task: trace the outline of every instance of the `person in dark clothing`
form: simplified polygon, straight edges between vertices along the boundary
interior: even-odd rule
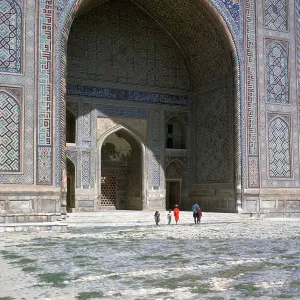
[[[193,206],[192,205],[192,209],[194,221],[195,225],[197,223],[198,215],[198,211],[200,207],[199,206],[196,202],[195,202]]]
[[[154,217],[156,225],[158,225],[158,224],[160,221],[160,214],[157,210],[154,215]]]

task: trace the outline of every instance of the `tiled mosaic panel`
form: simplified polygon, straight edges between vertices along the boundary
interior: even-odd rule
[[[230,94],[228,87],[220,87],[200,95],[197,101],[197,105],[196,112],[199,117],[196,122],[196,167],[197,171],[196,176],[197,183],[208,183],[212,182],[221,183],[226,183],[233,182],[233,134],[232,117],[233,111]]]
[[[48,164],[49,171],[47,173],[44,166],[45,158],[44,154],[47,148],[47,160],[52,160],[52,123],[53,119],[52,104],[52,97],[53,93],[52,88],[52,56],[53,48],[52,50],[53,38],[53,0],[45,1],[39,1],[40,6],[39,11],[40,11],[39,20],[40,27],[39,30],[39,54],[38,77],[38,124],[37,129],[38,133],[37,140],[38,148],[37,155],[38,173],[43,176],[37,176],[37,184],[52,184],[52,163]]]
[[[273,42],[267,46],[267,56],[266,60],[267,66],[267,101],[273,103],[278,103],[287,104],[289,101],[289,88],[288,65],[288,55],[287,51],[279,42]]]
[[[0,151],[0,172],[16,172],[20,171],[20,133],[21,135],[20,128],[21,116],[20,107],[17,101],[13,97],[6,93],[2,91],[0,91]]]
[[[43,147],[38,147],[38,152],[37,154],[39,158],[38,162],[37,177],[37,182],[42,185],[47,185],[52,184],[52,148],[47,146]]]
[[[117,177],[112,175],[106,175],[102,177],[101,178],[101,206],[108,206],[108,207],[117,205],[116,204],[117,192]]]
[[[247,151],[248,158],[244,160],[244,169],[246,170],[245,164],[248,159],[248,167],[247,182],[246,179],[246,175],[243,171],[243,186],[246,187],[246,183],[249,188],[255,188],[259,187],[259,171],[258,148],[258,122],[257,83],[256,79],[257,75],[256,64],[257,64],[256,55],[256,24],[255,20],[256,12],[255,0],[245,0],[245,53],[245,85],[246,95],[245,93],[246,100],[245,111],[248,113],[242,117],[247,125],[243,132],[246,136],[241,138],[247,142],[242,145],[242,153]]]
[[[0,73],[0,79],[1,89],[11,95],[17,100],[23,98],[27,100],[23,102],[22,110],[22,115],[24,111],[24,116],[22,116],[22,124],[24,124],[21,135],[25,135],[22,139],[22,148],[21,153],[24,158],[22,161],[21,172],[23,172],[15,175],[13,171],[9,174],[0,174],[0,184],[34,184],[34,171],[35,167],[34,160],[35,145],[34,138],[35,140],[34,131],[34,110],[35,92],[34,87],[36,82],[34,76],[35,68],[34,64],[35,60],[35,34],[36,14],[35,1],[29,0],[24,7],[23,17],[26,24],[26,30],[23,31],[24,37],[26,41],[22,56],[22,66],[25,61],[24,67],[27,67],[20,72],[24,71],[24,75],[18,75],[6,73]],[[15,86],[22,87],[21,92],[16,92]],[[16,0],[20,7],[23,7],[22,0]],[[19,101],[20,105],[22,102]]]
[[[90,187],[91,177],[90,179],[91,167],[91,156],[89,152],[82,152],[82,184],[83,188],[88,188]]]
[[[265,26],[270,29],[279,30],[287,30],[288,22],[288,12],[287,1],[285,0],[264,0],[265,5],[264,10],[265,10],[264,21]]]
[[[152,146],[154,150],[160,150],[160,135],[162,130],[161,127],[160,114],[158,110],[154,110],[152,114],[152,120],[151,118],[152,126]]]
[[[93,86],[79,85],[67,84],[67,96],[83,96],[93,98],[102,98],[109,99],[126,100],[136,102],[140,102],[160,104],[167,104],[183,106],[188,106],[188,95],[178,95],[166,94],[151,92],[127,90],[121,89],[105,88],[101,88]]]
[[[239,29],[240,23],[240,15],[239,11],[240,7],[239,0],[222,0],[222,1],[230,13],[236,24]]]
[[[166,179],[181,179],[182,177],[182,171],[180,167],[176,162],[172,162],[166,167],[165,176]]]
[[[290,133],[288,124],[281,118],[278,117],[270,122],[268,131],[269,141],[269,176],[272,178],[291,178],[291,169],[290,146]]]
[[[84,83],[91,86],[112,87],[121,86],[146,90],[150,88],[163,88],[175,92],[186,93],[189,88],[188,74],[182,57],[176,45],[151,18],[130,1],[119,0],[106,3],[75,19],[71,29],[68,47],[68,82],[81,85]]]
[[[21,68],[22,38],[22,32],[23,28],[22,17],[22,12],[21,8],[15,1],[11,0],[1,0],[0,3],[0,72],[17,73],[21,73]]]
[[[159,156],[155,156],[150,150],[148,153],[148,172],[150,180],[149,179],[150,187],[159,187],[160,185],[160,161]]]

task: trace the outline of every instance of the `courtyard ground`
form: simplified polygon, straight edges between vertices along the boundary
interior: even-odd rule
[[[71,214],[64,222],[68,223],[67,232],[0,232],[0,300],[23,299],[183,299],[300,299],[300,219],[259,219],[233,214],[203,213],[201,225],[193,225],[192,212],[181,212],[181,218],[178,225],[167,225],[167,212],[161,212],[161,222],[159,226],[154,225],[153,212],[115,211],[111,212]]]

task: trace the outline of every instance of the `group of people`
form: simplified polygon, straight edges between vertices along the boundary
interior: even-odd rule
[[[195,224],[200,224],[201,219],[202,215],[202,211],[200,207],[197,203],[193,203],[195,204],[192,207],[192,209],[194,221]],[[179,209],[177,204],[176,204],[173,211],[173,213],[172,215],[172,210],[170,209],[167,215],[168,224],[171,224],[172,218],[173,214],[174,216],[174,217],[176,224],[178,224],[179,218]],[[160,215],[159,211],[156,211],[154,215],[154,217],[156,225],[160,222]]]

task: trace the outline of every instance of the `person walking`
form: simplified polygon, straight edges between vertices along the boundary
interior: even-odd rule
[[[170,209],[167,215],[168,223],[169,224],[171,224],[172,216],[172,210]]]
[[[200,207],[199,208],[197,216],[197,224],[200,224],[201,219],[202,215],[202,211]]]
[[[155,211],[154,217],[156,225],[158,225],[158,224],[160,221],[160,213],[157,211]]]
[[[179,209],[177,204],[176,203],[173,213],[174,213],[174,217],[176,224],[178,224],[179,218]]]
[[[192,209],[194,221],[195,225],[196,224],[198,219],[198,212],[200,207],[199,206],[196,202],[195,202],[193,206],[192,205]]]

